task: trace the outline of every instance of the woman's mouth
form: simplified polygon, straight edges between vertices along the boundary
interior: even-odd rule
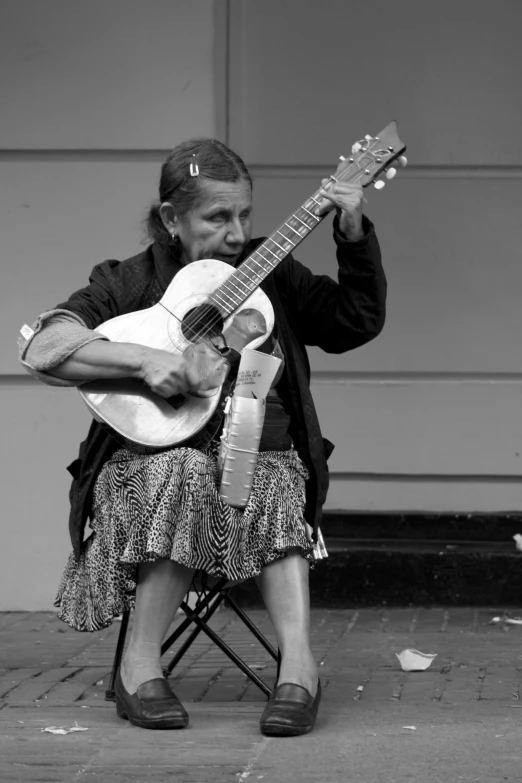
[[[236,254],[217,254],[216,257],[218,260],[222,260],[227,263],[233,263],[239,257],[239,253],[234,253]]]

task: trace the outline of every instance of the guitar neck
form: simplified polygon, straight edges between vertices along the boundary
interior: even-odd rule
[[[269,237],[246,259],[210,297],[213,304],[225,318],[237,310],[249,296],[278,265],[290,253],[320,224],[327,213],[318,215],[317,211],[324,197],[318,189]],[[397,125],[393,121],[375,137],[367,136],[352,147],[352,156],[347,159],[342,157],[336,173],[325,182],[322,190],[326,191],[338,181],[342,181],[366,187],[374,181],[377,174],[384,169],[406,149],[396,134]]]
[[[323,219],[326,215],[317,215],[316,211],[321,202],[321,194],[317,191],[306,200],[279,228],[258,247],[212,295],[212,301],[224,315],[229,315],[234,312],[278,265],[290,253],[304,240]]]

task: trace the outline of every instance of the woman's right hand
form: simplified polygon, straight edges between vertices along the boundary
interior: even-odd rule
[[[203,343],[198,343],[190,346],[181,356],[173,355],[166,351],[151,348],[146,349],[140,370],[140,376],[153,392],[166,399],[176,394],[189,392],[198,396],[207,396],[223,383],[229,368],[229,364],[219,352]]]

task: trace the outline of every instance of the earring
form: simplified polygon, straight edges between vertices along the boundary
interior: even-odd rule
[[[172,231],[170,235],[171,237],[171,245],[174,251],[178,252],[181,247],[181,244],[179,236],[176,231]]]

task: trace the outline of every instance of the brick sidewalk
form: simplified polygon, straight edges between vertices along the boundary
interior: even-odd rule
[[[265,698],[204,635],[200,636],[171,678],[176,692],[192,715],[189,728],[179,732],[141,730],[119,719],[104,695],[120,623],[95,634],[77,634],[49,613],[0,613],[0,765],[0,781],[70,781],[74,780],[147,781],[259,781],[387,781],[518,781],[522,779],[521,713],[522,626],[489,622],[503,609],[417,608],[312,611],[312,645],[320,666],[324,697],[316,730],[306,737],[286,739],[262,738],[257,725]],[[271,685],[275,675],[274,662],[232,613],[222,609],[210,624]],[[438,655],[426,672],[404,673],[394,654],[407,647]],[[75,722],[89,730],[61,736],[40,731],[47,726],[72,726]],[[271,627],[265,611],[247,611],[272,642]],[[510,617],[522,615],[511,607]]]

